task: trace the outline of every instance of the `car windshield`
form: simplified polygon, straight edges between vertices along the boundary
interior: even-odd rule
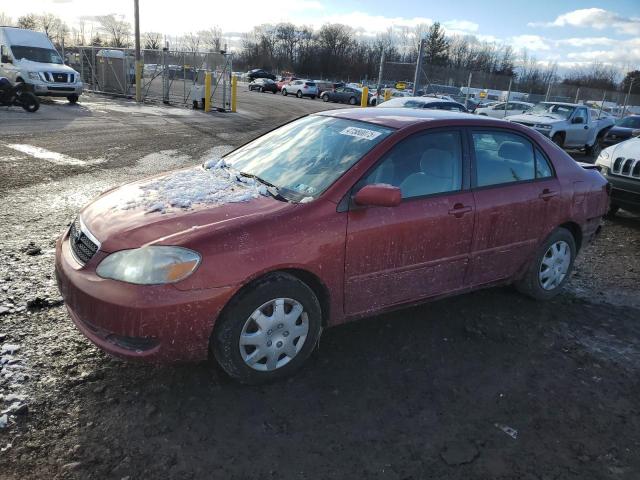
[[[19,60],[24,59],[40,63],[45,63],[62,64],[63,62],[61,57],[55,50],[51,49],[35,47],[15,45],[11,47],[14,58]]]
[[[568,119],[576,108],[572,106],[558,104],[540,103],[527,112],[528,113],[534,115],[551,116],[561,116],[566,119]]]
[[[627,117],[625,118],[617,121],[616,124],[617,126],[636,129],[640,129],[640,117]]]
[[[320,116],[308,116],[285,125],[263,136],[232,152],[225,157],[225,161],[238,171],[253,176],[276,187],[279,193],[288,200],[299,201],[307,197],[316,197],[323,193],[327,188],[377,144],[392,133],[392,129],[376,125],[351,120]]]

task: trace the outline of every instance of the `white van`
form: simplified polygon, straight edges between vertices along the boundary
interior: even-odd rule
[[[34,94],[42,96],[66,97],[72,104],[77,101],[83,90],[83,85],[79,73],[63,63],[63,60],[48,37],[43,33],[12,27],[0,27],[0,77],[5,77],[14,82],[20,81],[32,86]]]

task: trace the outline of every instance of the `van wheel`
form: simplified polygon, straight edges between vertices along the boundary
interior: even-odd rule
[[[217,322],[210,343],[215,358],[225,372],[242,383],[253,384],[264,383],[290,375],[301,367],[313,351],[318,342],[321,331],[321,310],[319,302],[312,290],[302,281],[288,274],[279,272],[265,276],[232,300]]]
[[[72,94],[66,97],[70,104],[75,104],[78,102],[79,98],[80,97],[76,94]]]
[[[522,278],[515,283],[516,288],[521,292],[537,300],[549,300],[557,295],[570,277],[576,254],[576,244],[573,235],[566,229],[561,227],[555,230],[538,249],[526,272]]]

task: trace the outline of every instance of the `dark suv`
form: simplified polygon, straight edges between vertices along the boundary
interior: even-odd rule
[[[254,69],[247,72],[247,76],[250,81],[252,81],[258,78],[267,78],[273,80],[277,79],[275,75],[262,69]]]

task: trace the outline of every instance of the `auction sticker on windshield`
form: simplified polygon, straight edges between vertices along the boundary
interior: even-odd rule
[[[369,129],[354,127],[347,127],[341,131],[340,134],[347,135],[359,138],[367,139],[368,140],[372,140],[376,138],[381,135],[381,132],[377,132]]]

